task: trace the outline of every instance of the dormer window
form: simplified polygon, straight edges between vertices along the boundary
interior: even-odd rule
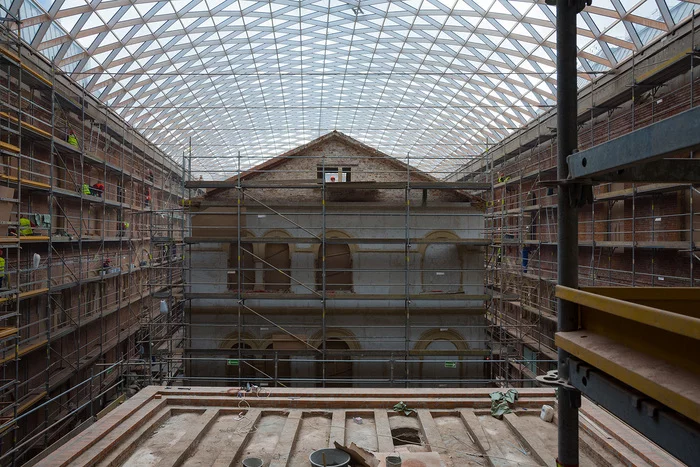
[[[351,167],[327,167],[317,166],[317,176],[318,180],[325,180],[325,183],[351,182]]]

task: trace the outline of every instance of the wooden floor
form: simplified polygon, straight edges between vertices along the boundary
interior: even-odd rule
[[[555,405],[554,391],[549,389],[520,389],[514,412],[499,420],[491,417],[489,393],[495,389],[311,389],[277,388],[240,397],[235,389],[217,388],[167,388],[152,386],[143,390],[36,464],[42,466],[85,465],[174,466],[239,466],[246,457],[261,457],[267,466],[309,466],[308,455],[317,449],[333,446],[334,441],[347,445],[354,443],[377,454],[382,461],[391,453],[399,453],[406,466],[418,467],[507,466],[555,465],[557,426],[539,419],[542,404]],[[584,400],[580,420],[581,465],[602,465],[673,466],[682,464],[603,410]],[[393,412],[392,407],[401,400],[416,411],[409,416]]]

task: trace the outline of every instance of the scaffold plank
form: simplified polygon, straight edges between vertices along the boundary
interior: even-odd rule
[[[0,118],[5,118],[18,124],[21,124],[22,130],[28,130],[31,132],[41,136],[45,138],[51,139],[53,136],[48,132],[44,130],[22,120],[21,121],[15,117],[10,115],[6,112],[0,111]]]
[[[400,294],[365,294],[343,293],[331,293],[327,292],[325,300],[329,301],[338,300],[353,300],[357,301],[368,300],[406,300],[404,299],[417,300],[487,300],[491,298],[488,294],[480,294],[442,293],[435,293],[413,294],[408,295]],[[267,293],[263,292],[242,293],[240,297],[244,299],[275,300],[283,299],[286,300],[321,300],[321,293],[315,294],[279,293],[271,292]],[[220,299],[233,300],[238,298],[238,294],[234,292],[227,293],[186,293],[184,298],[191,299]],[[483,308],[475,308],[474,311],[482,312]],[[462,309],[462,312],[468,312],[469,310]]]
[[[437,181],[431,182],[421,181],[377,182],[367,181],[332,183],[323,184],[320,180],[283,180],[266,182],[262,181],[242,181],[234,180],[216,181],[194,180],[185,182],[185,188],[192,189],[217,189],[254,188],[319,189],[323,187],[328,190],[366,190],[389,189],[421,189],[444,190],[486,190],[491,188],[491,184],[476,182],[443,182]]]
[[[20,153],[20,148],[16,146],[9,143],[3,142],[5,141],[0,141],[0,149],[10,152],[18,154]]]
[[[315,244],[322,243],[324,240],[319,237],[252,237],[244,236],[240,238],[242,243],[254,243],[271,244],[275,243],[292,244]],[[440,239],[410,238],[408,244],[437,244],[471,246],[487,246],[493,243],[489,240],[484,238],[466,239]],[[334,238],[325,238],[326,244],[389,244],[402,245],[406,244],[406,239],[398,238]],[[204,243],[230,243],[237,239],[227,236],[225,237],[185,237],[184,241],[189,244]]]

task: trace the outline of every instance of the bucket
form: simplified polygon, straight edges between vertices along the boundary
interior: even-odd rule
[[[395,456],[391,455],[393,456],[387,456],[385,460],[386,467],[400,467],[402,463],[400,456]]]
[[[258,458],[245,458],[242,463],[243,467],[262,467],[264,463],[262,459]]]
[[[348,465],[351,459],[349,454],[339,449],[329,448],[328,448],[315,451],[308,457],[313,467],[338,467],[344,467]],[[325,465],[324,462],[324,455],[325,457]]]
[[[540,418],[543,420],[547,422],[551,422],[553,420],[554,414],[554,408],[548,405],[543,405],[541,411]]]

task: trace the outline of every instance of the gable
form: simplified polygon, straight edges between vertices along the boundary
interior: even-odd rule
[[[411,182],[435,182],[439,180],[404,163],[339,132],[332,132],[241,173],[241,180],[247,182],[260,182],[266,193],[257,193],[257,189],[248,187],[256,191],[255,197],[262,201],[290,203],[311,201],[317,202],[321,194],[321,179],[324,171],[338,173],[338,181],[346,175],[350,179],[348,184],[338,183],[343,186],[342,191],[333,190],[327,194],[326,201],[374,201],[405,202],[405,190],[367,187],[362,188],[352,187],[356,182],[377,183],[397,182],[405,184],[409,177]],[[411,201],[422,201],[421,196],[445,202],[471,202],[477,205],[484,204],[480,198],[462,191],[429,189],[422,196],[419,190],[411,190]],[[205,198],[212,200],[225,200],[235,198],[235,188],[218,188],[207,191]],[[237,175],[226,180],[233,183],[239,179]]]

